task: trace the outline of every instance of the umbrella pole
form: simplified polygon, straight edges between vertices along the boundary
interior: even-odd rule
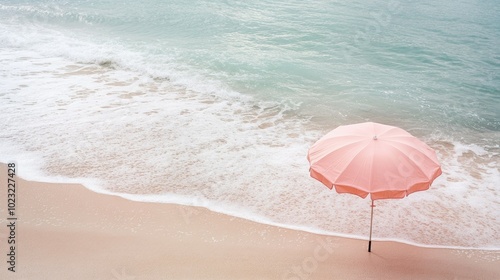
[[[372,199],[371,210],[371,215],[370,228],[369,243],[368,248],[368,252],[371,252],[371,246],[372,232],[373,216],[373,208],[375,207],[374,202]]]

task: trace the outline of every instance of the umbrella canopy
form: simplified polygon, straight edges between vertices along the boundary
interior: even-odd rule
[[[331,189],[335,188],[338,193],[350,193],[364,198],[370,195],[372,202],[372,219],[373,217],[373,200],[393,198],[402,198],[414,192],[428,189],[435,178],[442,174],[441,168],[434,151],[423,142],[402,129],[396,127],[370,122],[351,125],[340,126],[327,134],[315,143],[309,150],[307,157],[310,163],[310,175]],[[370,229],[370,239],[369,252],[371,244],[371,226]]]

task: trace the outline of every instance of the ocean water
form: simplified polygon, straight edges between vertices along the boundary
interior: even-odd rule
[[[444,172],[427,191],[415,193],[401,200],[376,201],[373,235],[375,240],[394,240],[423,246],[500,249],[500,3],[496,1],[359,1],[180,1],[80,0],[24,1],[4,0],[0,5],[0,162],[17,162],[19,175],[28,179],[61,182],[80,182],[93,191],[119,195],[133,200],[194,205],[263,223],[313,232],[366,239],[369,233],[370,200],[331,191],[308,176],[307,149],[323,135],[339,125],[370,121],[399,126],[435,148]],[[193,213],[178,212],[188,219]]]

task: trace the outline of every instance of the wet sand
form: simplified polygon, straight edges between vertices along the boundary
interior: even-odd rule
[[[367,241],[320,235],[265,225],[213,212],[203,208],[167,204],[135,202],[116,196],[95,193],[80,185],[31,182],[16,178],[15,272],[8,271],[8,241],[11,235],[6,204],[7,198],[7,172],[5,164],[1,164],[0,173],[0,223],[0,256],[0,279],[496,279],[500,273],[500,251],[437,249],[424,248],[393,242],[373,242],[372,253],[367,253]]]

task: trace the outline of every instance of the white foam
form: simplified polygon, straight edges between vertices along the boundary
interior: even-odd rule
[[[220,81],[214,81],[188,67],[171,63],[168,57],[160,54],[157,65],[150,56],[111,42],[98,43],[76,39],[54,31],[37,32],[37,26],[21,35],[6,27],[0,27],[4,31],[0,35],[8,43],[1,53],[0,77],[7,82],[0,84],[1,118],[6,121],[0,134],[0,161],[15,161],[19,163],[20,175],[31,180],[83,183],[95,191],[118,195],[134,200],[195,205],[256,221],[302,230],[360,238],[368,236],[370,202],[350,195],[339,195],[309,177],[306,156],[308,147],[324,133],[312,129],[308,120],[297,114],[296,108],[284,104],[258,101],[230,89]],[[374,224],[374,240],[397,240],[419,245],[469,248],[499,248],[498,189],[495,185],[500,181],[497,162],[489,159],[490,153],[482,146],[447,139],[443,145],[441,136],[430,140],[438,150],[444,173],[428,191],[416,193],[402,200],[377,202]]]
[[[459,143],[455,143],[454,147],[455,153],[458,155],[456,156],[461,156],[465,153],[469,152],[473,152],[475,155],[479,156],[483,156],[488,154],[488,153],[484,148],[479,146],[475,144],[468,144],[468,145],[457,142]]]

